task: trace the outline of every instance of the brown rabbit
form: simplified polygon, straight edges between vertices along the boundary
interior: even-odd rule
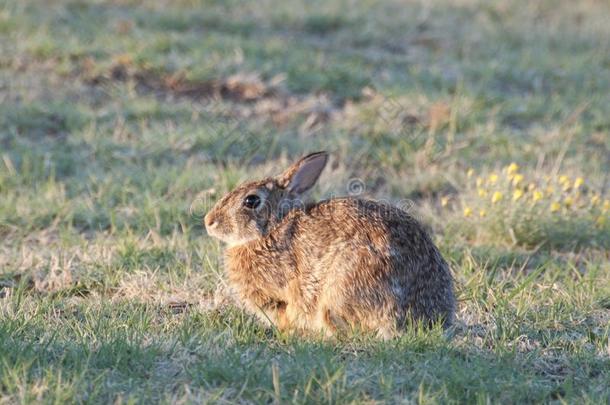
[[[327,152],[317,152],[302,158],[279,176],[243,184],[222,198],[205,217],[205,225],[209,234],[227,243],[226,268],[230,285],[246,309],[282,330],[319,331],[329,336],[338,331],[356,329],[375,332],[383,338],[393,337],[411,321],[421,322],[426,325],[439,322],[448,327],[453,319],[455,304],[451,275],[447,264],[421,225],[405,211],[386,204],[354,198],[337,198],[304,205],[301,198],[316,182],[327,162]]]

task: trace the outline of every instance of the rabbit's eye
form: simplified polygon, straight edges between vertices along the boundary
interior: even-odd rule
[[[260,197],[256,195],[250,195],[246,196],[243,203],[245,207],[252,209],[254,209],[258,207],[261,201]]]

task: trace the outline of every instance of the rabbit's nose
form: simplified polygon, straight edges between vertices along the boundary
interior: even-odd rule
[[[212,215],[211,214],[207,214],[204,218],[204,221],[206,228],[210,229],[214,228],[217,224],[216,218]]]

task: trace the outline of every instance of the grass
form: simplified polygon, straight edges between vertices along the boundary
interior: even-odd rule
[[[47,2],[0,0],[0,403],[294,402],[519,403],[604,403],[610,401],[610,220],[607,206],[610,165],[610,7],[601,1],[523,1],[349,2],[262,2],[181,0],[169,2],[56,0]],[[453,268],[459,301],[458,322],[452,332],[408,330],[402,338],[385,343],[361,335],[334,342],[294,338],[263,328],[222,297],[221,246],[206,235],[200,219],[210,205],[242,180],[275,172],[296,157],[318,149],[330,150],[334,159],[315,193],[317,197],[353,193],[354,178],[362,180],[366,197],[412,202]],[[523,179],[514,183],[513,161]]]

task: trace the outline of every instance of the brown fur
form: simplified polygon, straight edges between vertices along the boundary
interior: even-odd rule
[[[451,277],[448,266],[422,226],[406,212],[390,205],[353,198],[338,198],[307,205],[302,204],[299,199],[300,194],[312,187],[326,163],[327,153],[321,152],[304,157],[276,178],[243,184],[220,200],[205,218],[206,227],[211,235],[227,242],[226,265],[229,281],[247,310],[285,330],[318,331],[329,335],[354,328],[374,332],[385,338],[393,337],[402,330],[409,321],[420,321],[427,325],[441,320],[446,327],[453,321],[455,302]],[[261,199],[261,205],[254,210],[243,206],[244,197],[256,193]]]

